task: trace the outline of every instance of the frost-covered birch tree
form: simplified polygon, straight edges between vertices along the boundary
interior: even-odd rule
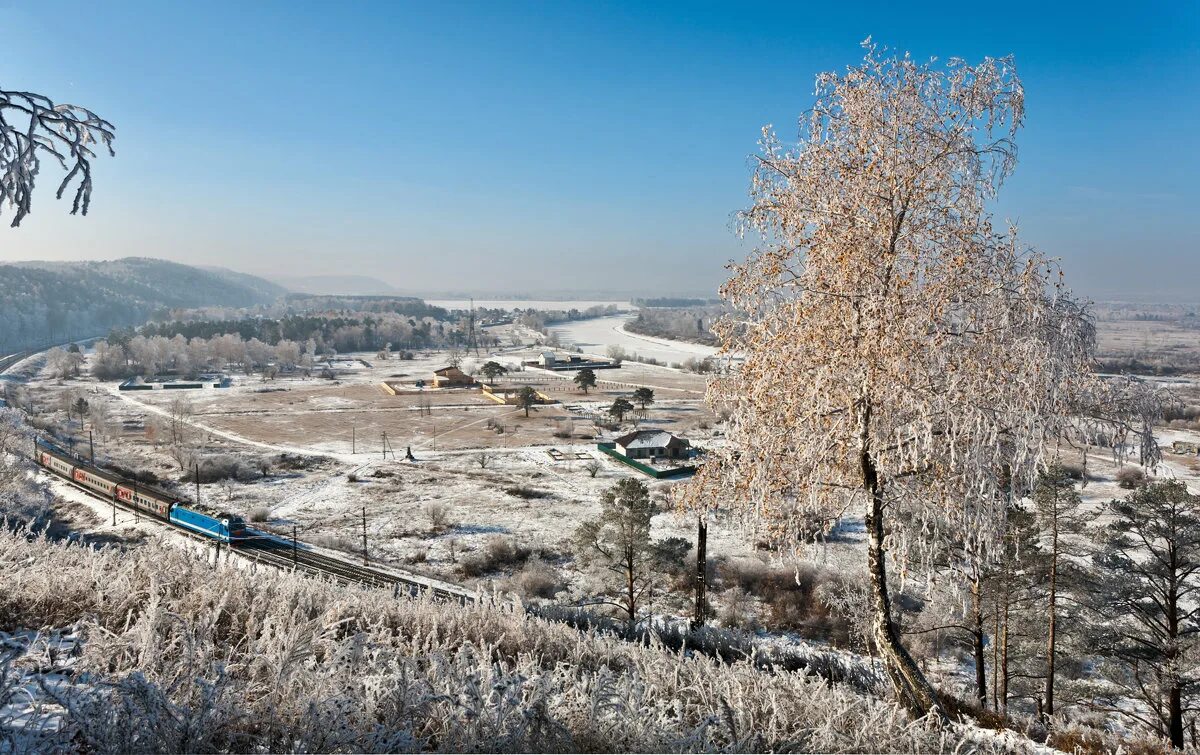
[[[865,522],[873,633],[900,700],[914,713],[943,715],[937,696],[903,643],[893,617],[889,579],[952,535],[958,546],[985,552],[1001,543],[1008,492],[1030,490],[1049,440],[1069,429],[1072,404],[1085,381],[1094,333],[1081,307],[1070,298],[1053,263],[1020,245],[1013,229],[994,229],[986,204],[1016,164],[1015,135],[1024,118],[1023,91],[1011,58],[921,64],[906,56],[886,57],[868,41],[862,65],[818,76],[815,104],[803,119],[798,146],[786,148],[767,127],[751,185],[752,206],[742,214],[743,231],[759,236],[760,244],[744,263],[736,264],[721,293],[735,313],[716,326],[725,352],[744,356],[743,366],[710,382],[709,403],[731,409],[728,448],[704,466],[685,496],[694,503],[729,499],[782,544],[794,544],[817,527],[852,516]]]
[[[91,161],[96,155],[94,148],[102,144],[111,156],[115,127],[86,108],[67,104],[57,104],[41,94],[0,89],[0,213],[6,204],[15,209],[11,227],[17,227],[31,210],[33,192],[44,158],[56,161],[67,173],[58,186],[56,196],[61,199],[65,191],[74,183],[75,189],[71,213],[87,215],[92,191]]]

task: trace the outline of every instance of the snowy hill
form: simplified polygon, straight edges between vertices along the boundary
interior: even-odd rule
[[[144,258],[125,258],[111,261],[68,262],[29,261],[0,264],[0,351],[7,352],[38,346],[52,342],[101,334],[113,327],[138,325],[155,313],[171,309],[208,306],[241,308],[269,303],[285,293],[282,288],[262,279],[226,270],[208,270],[163,260]]]

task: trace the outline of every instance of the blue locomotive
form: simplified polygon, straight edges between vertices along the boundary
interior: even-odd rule
[[[185,506],[166,494],[78,460],[59,449],[39,440],[36,445],[35,461],[42,467],[104,497],[118,501],[147,515],[170,522],[180,527],[213,539],[228,543],[248,536],[244,521],[240,516],[226,513],[212,515]]]

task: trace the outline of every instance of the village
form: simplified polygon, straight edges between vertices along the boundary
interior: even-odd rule
[[[44,364],[25,388],[33,402],[49,408],[87,404],[86,415],[66,422],[64,437],[82,457],[146,476],[191,498],[240,516],[261,532],[296,537],[320,548],[377,563],[462,582],[517,590],[526,563],[553,574],[553,587],[536,589],[543,598],[566,592],[582,577],[573,566],[571,539],[577,526],[598,514],[601,493],[622,478],[645,481],[662,513],[654,518],[654,537],[695,539],[695,518],[676,513],[671,488],[687,480],[708,450],[723,443],[721,421],[704,402],[705,376],[676,368],[534,344],[526,347],[346,353],[304,365],[269,363],[249,375],[237,370],[186,377],[164,374],[102,381],[88,375],[95,353],[85,346],[78,369],[66,376]],[[709,547],[738,558],[754,556],[735,532],[715,530]]]

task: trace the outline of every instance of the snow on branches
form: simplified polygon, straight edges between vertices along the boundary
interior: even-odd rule
[[[893,556],[932,555],[949,531],[971,551],[998,548],[1009,493],[1031,489],[1049,443],[1071,430],[1079,395],[1089,383],[1094,330],[1051,260],[1019,244],[1014,228],[996,229],[984,207],[1016,163],[1015,133],[1024,119],[1023,90],[1011,59],[987,59],[975,66],[953,59],[942,67],[916,63],[909,56],[883,58],[868,41],[864,62],[843,74],[823,73],[797,147],[787,149],[767,127],[751,185],[752,206],[742,214],[743,231],[759,235],[760,245],[721,289],[735,314],[715,327],[725,350],[745,357],[741,368],[710,383],[709,402],[731,410],[728,450],[703,467],[687,495],[693,503],[732,498],[780,543],[796,543],[854,511],[867,523],[868,561],[874,592],[876,635],[902,698],[915,712],[937,710],[937,702],[892,627],[884,561]]]
[[[91,159],[96,156],[93,147],[100,143],[113,155],[112,142],[115,137],[115,127],[88,109],[68,104],[56,104],[43,95],[28,92],[0,90],[0,212],[6,203],[16,209],[11,227],[17,227],[31,210],[32,195],[43,157],[50,157],[57,161],[67,173],[58,186],[56,196],[60,199],[74,181],[75,189],[71,213],[87,215],[92,191]]]

